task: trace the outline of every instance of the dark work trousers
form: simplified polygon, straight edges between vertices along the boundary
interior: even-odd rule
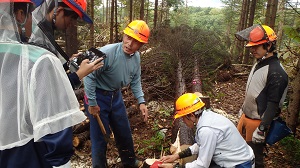
[[[254,163],[254,159],[252,160],[250,160],[243,163],[235,166],[235,168],[251,168]],[[222,168],[222,167],[218,165],[212,160],[210,165],[209,168]]]
[[[97,104],[98,104],[100,108],[100,117],[102,121],[108,135],[111,133],[110,128],[113,132],[116,143],[122,163],[124,167],[133,167],[136,161],[136,157],[134,152],[133,141],[132,137],[131,130],[125,107],[120,90],[114,91],[106,91],[98,89],[97,88],[96,93]],[[107,144],[101,131],[99,125],[97,121],[94,117],[89,114],[87,104],[85,104],[86,112],[90,119],[90,134],[92,145],[92,162],[93,168],[107,168],[106,150],[107,152]]]
[[[255,144],[250,141],[251,142],[247,142],[250,147],[252,148],[255,155],[255,168],[264,168],[264,155],[263,151],[265,146],[263,143],[259,144]]]

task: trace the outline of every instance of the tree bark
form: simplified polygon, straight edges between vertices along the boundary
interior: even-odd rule
[[[144,9],[145,3],[144,5],[144,0],[140,0],[141,5],[140,8],[140,20],[144,20]]]
[[[73,21],[75,20],[71,21],[74,22],[66,29],[66,33],[65,48],[66,54],[70,57],[71,57],[73,53],[74,54],[78,52],[78,49],[79,45],[78,47],[77,30],[77,21]]]
[[[199,71],[199,65],[197,57],[195,55],[194,60],[195,60],[194,65],[194,78],[192,82],[192,88],[193,92],[198,92],[202,93],[202,83]]]
[[[133,0],[129,0],[129,22],[131,22],[133,18]]]
[[[90,32],[89,30],[90,36],[89,44],[88,48],[90,48],[94,46],[94,24],[90,24]],[[90,0],[89,6],[90,16],[93,21],[94,19],[94,0]]]
[[[299,116],[300,110],[300,62],[298,58],[298,63],[296,68],[295,66],[295,77],[291,83],[291,87],[290,98],[288,107],[287,124],[295,134],[298,123]]]
[[[114,42],[113,38],[114,40],[113,36],[114,38],[114,32],[113,34],[114,28],[114,8],[115,0],[111,0],[111,8],[110,23],[110,43],[113,43]]]
[[[267,9],[265,17],[265,24],[274,29],[275,27],[275,23],[277,10],[278,4],[278,0],[268,0]]]
[[[153,24],[154,24],[153,28],[155,29],[157,25],[158,9],[158,0],[155,0],[154,14]]]
[[[278,21],[277,36],[278,37],[277,40],[277,49],[280,54],[281,52],[282,44],[281,44],[282,42],[283,30],[285,14],[285,8],[286,0],[281,0],[279,6],[278,17]]]
[[[114,24],[115,22],[114,26],[115,30],[115,43],[119,42],[119,34],[118,29],[119,31],[118,26],[118,20],[117,5],[117,0],[113,0],[115,1],[114,12],[115,19]]]

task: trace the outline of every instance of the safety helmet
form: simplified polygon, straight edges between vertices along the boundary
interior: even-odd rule
[[[0,0],[0,3],[9,2],[22,3],[34,3],[30,0]]]
[[[187,93],[182,95],[177,99],[176,104],[176,115],[174,117],[175,119],[186,115],[194,112],[202,108],[205,104],[200,98],[200,97],[193,93]]]
[[[88,23],[92,24],[93,22],[89,16],[87,15],[86,11],[87,7],[87,3],[86,0],[58,0],[58,2],[62,2],[66,4],[68,6],[79,15],[80,19],[81,18]]]
[[[249,47],[258,45],[263,44],[269,42],[273,42],[277,40],[277,37],[273,29],[266,25],[254,25],[237,33],[234,35],[240,40],[245,40],[249,42],[245,45],[245,47]]]
[[[129,36],[139,41],[140,42],[144,43],[148,43],[148,39],[150,35],[150,31],[148,25],[142,20],[135,20],[128,24],[127,26],[124,30],[124,33]]]

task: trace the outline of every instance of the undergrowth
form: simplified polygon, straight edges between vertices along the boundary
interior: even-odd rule
[[[292,163],[291,164],[300,166],[300,140],[292,136],[289,136],[283,139],[279,142],[283,149],[286,151],[287,155]]]

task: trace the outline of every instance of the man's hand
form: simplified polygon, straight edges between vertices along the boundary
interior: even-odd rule
[[[166,163],[172,163],[176,160],[179,159],[179,155],[178,154],[175,154],[171,155],[163,156],[159,161]]]
[[[252,140],[252,142],[255,144],[264,143],[265,141],[265,132],[261,131],[257,128],[256,129],[253,133]]]
[[[86,59],[82,61],[79,68],[76,73],[78,76],[80,80],[84,77],[91,73],[92,72],[102,67],[103,67],[104,63],[102,62],[103,58],[101,58],[103,57],[99,58],[93,62],[89,63],[89,59]]]
[[[163,164],[158,164],[158,167],[167,168],[173,168],[175,166],[173,164],[169,163],[161,163]]]
[[[88,109],[89,113],[93,116],[99,115],[100,111],[100,107],[97,105],[95,106],[89,106]]]
[[[142,104],[139,105],[140,111],[141,111],[143,116],[144,116],[144,121],[146,122],[148,118],[148,110],[146,105],[142,103]]]

